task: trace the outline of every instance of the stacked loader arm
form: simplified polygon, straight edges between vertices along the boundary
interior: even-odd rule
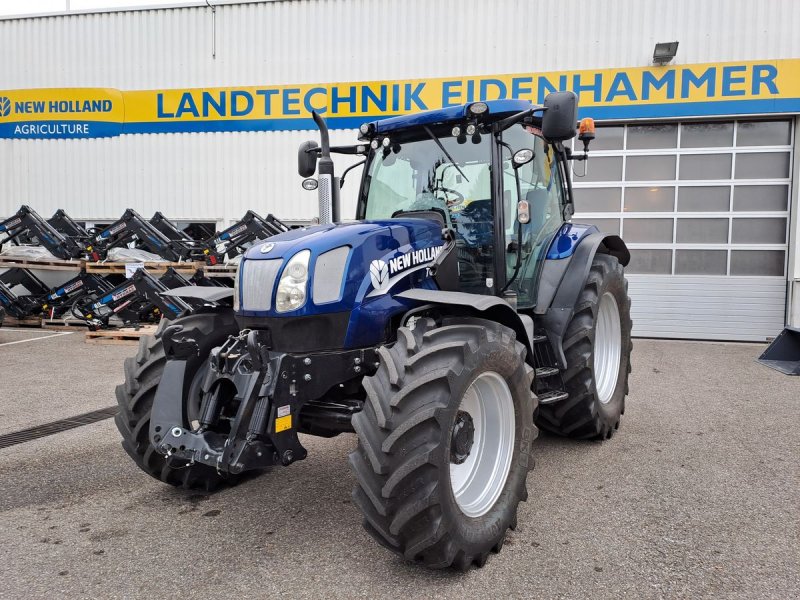
[[[28,206],[22,205],[16,214],[0,223],[0,234],[6,234],[5,238],[0,240],[0,248],[5,244],[10,242],[16,244],[22,239],[35,239],[56,257],[66,260],[80,257],[84,251],[84,246],[80,240],[62,233]]]
[[[159,211],[150,219],[150,224],[152,225],[168,238],[173,241],[185,242],[191,244],[196,243],[197,241],[176,225]]]
[[[174,319],[192,310],[194,305],[178,297],[163,298],[162,294],[174,288],[192,286],[191,282],[170,267],[161,278],[156,278],[144,269],[137,270],[133,276],[116,287],[101,294],[94,294],[80,297],[73,303],[71,311],[76,318],[86,321],[91,327],[108,328],[111,317],[116,316],[126,323],[133,323],[155,319],[162,315],[170,319]]]
[[[265,219],[249,209],[241,220],[218,234],[213,238],[205,242],[206,247],[203,251],[207,264],[214,265],[224,261],[225,257],[233,258],[243,253],[248,246],[257,240],[261,240],[290,230],[289,226],[270,214]],[[225,248],[219,251],[220,247]]]
[[[55,229],[64,235],[82,241],[88,241],[90,237],[89,233],[80,225],[76,222],[62,209],[58,209],[48,221]]]
[[[111,290],[114,286],[103,277],[82,271],[79,275],[58,287],[49,290],[42,301],[41,309],[44,314],[49,314],[51,318],[57,318],[64,315],[77,298],[88,294],[93,295],[100,295]]]
[[[47,286],[26,269],[12,268],[0,275],[0,303],[8,314],[19,319],[25,318],[41,311],[41,298],[47,294],[48,290]],[[12,289],[17,286],[21,286],[28,290],[28,294],[20,294]]]
[[[101,260],[111,248],[123,246],[133,241],[141,248],[158,255],[169,261],[187,260],[200,251],[195,249],[194,244],[190,244],[180,240],[173,240],[133,210],[128,208],[121,218],[96,235],[86,249],[94,260]]]

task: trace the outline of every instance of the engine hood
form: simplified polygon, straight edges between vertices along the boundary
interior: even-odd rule
[[[313,226],[276,235],[253,245],[244,256],[238,276],[240,306],[237,314],[241,317],[299,318],[338,313],[349,322],[348,332],[356,331],[368,322],[358,316],[370,311],[380,311],[382,318],[408,308],[409,302],[394,299],[394,294],[412,287],[435,287],[427,269],[443,247],[441,224],[431,220],[409,218]],[[297,310],[282,313],[276,312],[276,294],[285,265],[295,254],[305,250],[310,251],[306,303]]]
[[[441,241],[441,229],[435,222],[421,219],[394,219],[383,221],[365,221],[337,224],[319,225],[291,230],[271,237],[260,243],[255,244],[247,251],[245,258],[249,260],[289,258],[297,252],[307,249],[312,251],[312,257],[345,245],[354,248],[374,245],[379,252],[384,246],[387,250],[394,246],[414,243],[431,239]]]

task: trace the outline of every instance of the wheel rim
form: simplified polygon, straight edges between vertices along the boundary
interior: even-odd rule
[[[601,298],[596,323],[594,345],[594,374],[597,396],[601,403],[605,404],[610,401],[616,388],[619,371],[621,352],[621,325],[618,306],[616,299],[610,292],[605,292]]]
[[[450,463],[450,480],[455,499],[461,511],[469,517],[480,517],[491,509],[503,491],[510,469],[515,439],[515,414],[512,396],[507,382],[496,372],[484,372],[469,387],[463,397],[459,409],[460,413],[468,413],[473,429],[471,446],[465,459],[460,464]]]

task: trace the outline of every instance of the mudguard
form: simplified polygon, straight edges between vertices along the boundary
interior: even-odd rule
[[[575,305],[588,277],[595,254],[599,252],[615,256],[624,267],[630,262],[630,253],[624,242],[619,236],[595,232],[583,237],[575,247],[567,266],[548,307],[539,320],[555,353],[559,368],[566,369],[566,361],[562,344],[564,335],[574,313]],[[547,294],[547,290],[540,290],[540,296]]]
[[[518,314],[511,305],[501,298],[460,292],[413,288],[395,295],[397,297],[429,304],[455,306],[465,309],[476,316],[500,323],[514,330],[518,340],[525,345],[528,351],[528,357],[533,357],[531,335],[532,331],[532,321],[527,328],[523,319],[525,315]]]

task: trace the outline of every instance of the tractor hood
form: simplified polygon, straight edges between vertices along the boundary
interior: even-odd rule
[[[390,315],[409,307],[408,301],[394,300],[394,294],[412,287],[435,287],[427,269],[444,246],[440,224],[431,220],[410,218],[323,225],[294,230],[274,236],[253,245],[244,256],[236,276],[237,289],[236,294],[237,316],[250,327],[259,327],[258,318],[270,321],[338,314],[343,322],[353,321],[346,327],[349,335],[358,330],[359,316],[370,310],[379,310]],[[295,288],[295,297],[304,297],[302,303],[297,309],[281,311],[281,290],[290,289],[282,285],[283,278]],[[305,281],[289,279],[287,267],[297,257],[307,257]]]
[[[262,242],[254,244],[245,254],[245,260],[257,260],[288,259],[301,250],[310,250],[313,257],[343,246],[368,251],[371,247],[379,253],[408,244],[416,245],[421,242],[436,242],[441,245],[441,227],[433,221],[421,219],[394,219],[381,221],[365,221],[337,224],[318,225],[310,227],[295,229],[273,236]]]

